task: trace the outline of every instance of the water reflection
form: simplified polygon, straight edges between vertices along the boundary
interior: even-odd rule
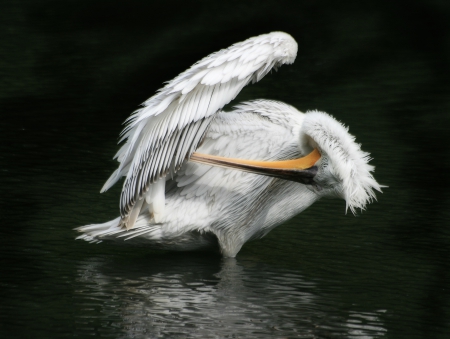
[[[82,263],[78,270],[77,288],[75,295],[81,316],[77,320],[77,334],[113,334],[123,337],[166,337],[175,338],[198,337],[212,338],[235,337],[274,338],[296,337],[303,338],[382,338],[387,332],[381,319],[383,310],[363,311],[351,308],[343,313],[342,306],[335,302],[337,296],[323,291],[313,282],[308,281],[297,272],[275,268],[267,265],[244,260],[172,256],[167,258],[151,258],[151,265],[145,261],[120,263],[94,259]]]

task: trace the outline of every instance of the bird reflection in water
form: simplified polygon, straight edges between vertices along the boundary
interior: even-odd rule
[[[387,334],[382,321],[383,310],[343,310],[342,305],[333,306],[334,302],[339,303],[339,296],[332,293],[318,292],[318,285],[305,279],[296,271],[280,269],[249,261],[237,261],[231,257],[221,261],[194,256],[184,259],[179,255],[174,258],[152,259],[153,272],[149,272],[148,262],[132,263],[103,262],[95,259],[81,264],[79,268],[78,288],[76,294],[77,303],[83,310],[84,317],[77,320],[77,329],[80,335],[93,332],[105,335],[113,333],[117,336],[128,337],[142,336],[176,338],[202,337],[207,338],[239,337],[266,338],[292,337],[311,338],[378,338]]]

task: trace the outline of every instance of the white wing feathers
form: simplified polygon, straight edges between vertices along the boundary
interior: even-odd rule
[[[169,173],[173,175],[187,158],[196,150],[217,111],[235,98],[244,86],[251,82],[257,82],[274,67],[294,62],[297,52],[297,43],[290,35],[280,32],[274,32],[248,39],[212,54],[201,60],[169,82],[152,97],[145,101],[142,108],[134,112],[126,121],[127,125],[123,131],[121,141],[127,140],[115,156],[120,163],[119,167],[107,181],[101,191],[107,191],[121,176],[126,176],[121,196],[120,205],[122,221],[128,228],[132,227],[135,213],[129,213],[140,207],[136,202],[144,198],[149,202],[156,222],[159,214],[163,213],[165,176]],[[149,189],[157,181],[156,187]]]

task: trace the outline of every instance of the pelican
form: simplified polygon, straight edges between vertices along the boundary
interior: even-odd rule
[[[235,257],[246,241],[262,238],[274,228],[301,212],[322,197],[337,197],[345,200],[347,208],[355,213],[356,209],[364,209],[375,197],[375,190],[381,192],[381,187],[373,177],[369,154],[363,151],[345,126],[326,113],[315,111],[302,113],[295,108],[282,102],[261,99],[238,104],[230,113],[222,110],[247,84],[257,82],[273,69],[294,62],[298,48],[296,41],[285,32],[273,32],[251,38],[205,57],[170,81],[128,118],[120,140],[123,144],[116,155],[119,165],[100,191],[105,192],[120,179],[125,177],[120,199],[120,217],[102,224],[86,225],[75,229],[82,233],[78,238],[93,242],[112,240],[151,245],[157,248],[186,251],[214,247],[219,248],[224,257]]]

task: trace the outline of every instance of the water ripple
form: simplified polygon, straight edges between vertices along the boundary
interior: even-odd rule
[[[221,262],[217,273],[212,272],[210,263],[187,264],[180,271],[180,266],[171,266],[161,262],[153,274],[138,274],[139,267],[119,267],[112,263],[90,260],[79,265],[76,296],[83,311],[77,326],[80,335],[92,332],[93,326],[120,330],[120,337],[190,338],[199,337],[211,338],[242,337],[263,338],[376,338],[383,337],[387,333],[382,320],[383,310],[364,311],[348,310],[347,316],[342,316],[342,312],[316,293],[317,286],[314,282],[308,281],[299,274],[265,265],[231,259],[226,259]],[[192,266],[196,266],[197,270],[193,276]]]

